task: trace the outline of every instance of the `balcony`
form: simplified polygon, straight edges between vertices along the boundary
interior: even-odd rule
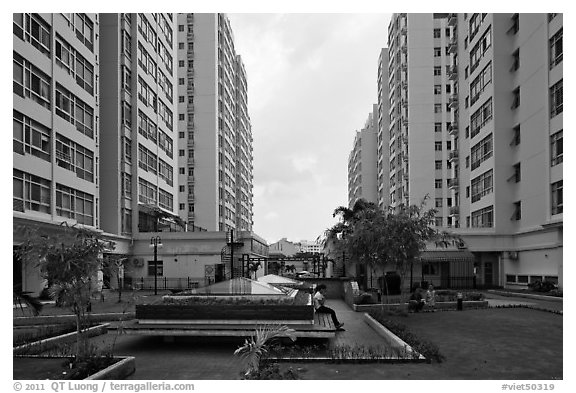
[[[453,150],[449,151],[448,157],[450,161],[457,160],[459,156],[459,151],[457,150]]]
[[[449,134],[453,136],[458,136],[458,133],[459,129],[458,124],[456,121],[452,121],[450,126],[448,129]]]
[[[451,206],[449,210],[449,214],[452,216],[459,216],[459,206]]]
[[[448,19],[448,25],[451,26],[457,26],[457,14],[455,13],[450,13]]]
[[[450,178],[448,184],[449,188],[454,189],[458,189],[459,187],[459,182],[458,178]]]
[[[450,107],[454,109],[458,107],[458,94],[456,93],[452,93],[449,98],[449,102],[448,103]]]
[[[452,39],[449,43],[448,48],[449,53],[456,53],[458,48],[457,41],[456,39]]]
[[[449,68],[448,74],[448,78],[451,80],[456,80],[458,76],[458,69],[456,65],[451,65]]]

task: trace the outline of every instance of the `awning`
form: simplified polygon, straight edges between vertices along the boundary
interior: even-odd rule
[[[474,261],[475,257],[469,250],[447,250],[429,251],[429,250],[421,253],[420,258],[423,261],[435,261],[433,262],[442,261]]]

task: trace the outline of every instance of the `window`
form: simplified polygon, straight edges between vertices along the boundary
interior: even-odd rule
[[[61,84],[56,84],[56,114],[72,124],[75,124],[77,130],[82,133],[91,138],[94,139],[94,113],[92,108],[60,85]]]
[[[157,156],[149,150],[143,146],[144,145],[139,144],[138,159],[138,163],[139,167],[146,171],[156,174],[158,165],[157,160]]]
[[[479,13],[475,13],[470,17],[469,24],[469,36],[471,41],[477,33],[478,33],[481,22],[482,22],[481,17]]]
[[[179,67],[184,67],[185,65],[185,61],[183,60],[179,60]]]
[[[516,275],[508,275],[507,273],[506,278],[506,282],[509,283],[515,283],[516,281]]]
[[[132,122],[131,124],[132,115],[131,106],[128,102],[124,101],[122,101],[122,122],[126,127],[131,128]]]
[[[179,103],[184,103],[185,101],[185,97],[183,96],[179,96]]]
[[[435,198],[435,207],[442,207],[443,205],[443,199],[441,198]]]
[[[471,223],[472,227],[477,228],[488,228],[493,227],[493,205],[485,208],[472,212],[471,217]]]
[[[179,188],[179,192],[185,192],[185,187],[184,185],[180,185]]]
[[[72,26],[76,33],[77,38],[91,51],[93,51],[94,34],[94,30],[93,23],[86,14],[82,14],[76,13],[74,16],[73,21],[69,21],[74,26]]]
[[[471,201],[476,202],[480,200],[484,196],[489,194],[493,192],[493,171],[492,169],[475,178],[471,182]]]
[[[465,167],[468,168],[469,168],[470,162],[470,156],[466,156],[465,161]]]
[[[185,205],[184,203],[180,203],[179,206],[179,210],[185,210]]]
[[[123,148],[124,152],[123,153],[124,158],[127,163],[131,163],[132,162],[131,157],[132,159],[132,145],[131,140],[125,137],[124,136],[124,141]]]
[[[435,151],[442,151],[442,142],[440,141],[436,141],[435,144]]]
[[[51,49],[51,28],[42,18],[39,14],[33,13],[28,13],[24,14],[13,14],[13,32],[21,39],[30,43],[42,53],[49,57]]]
[[[512,53],[512,65],[510,69],[510,72],[514,72],[518,70],[520,65],[520,63],[519,48]]]
[[[158,198],[158,202],[159,206],[165,209],[172,211],[173,209],[173,195],[170,193],[160,188],[159,187]]]
[[[435,132],[442,132],[442,123],[435,123],[434,126]]]
[[[37,176],[13,169],[13,210],[23,212],[26,210],[30,210],[45,213],[50,213],[51,203],[50,181]]]
[[[485,90],[486,86],[492,82],[492,64],[490,61],[487,65],[472,82],[470,85],[470,105],[473,105],[479,98],[482,92]]]
[[[522,164],[518,163],[514,165],[513,166],[513,173],[511,177],[507,179],[509,180],[507,181],[512,181],[512,180],[516,183],[520,182],[521,178],[521,165]]]
[[[513,95],[513,100],[512,104],[511,109],[516,109],[520,104],[520,87],[515,88],[512,93]]]
[[[184,25],[178,25],[178,28],[179,32],[184,32]]]
[[[510,146],[516,146],[520,144],[520,126],[519,124],[512,128],[513,134],[513,136]]]
[[[451,141],[446,141],[446,149],[448,150],[452,150],[452,145]]]
[[[491,27],[489,27],[484,34],[475,46],[474,46],[470,52],[470,72],[473,72],[479,64],[482,58],[486,52],[491,46]]]
[[[40,158],[47,161],[50,161],[51,153],[51,133],[50,129],[16,111],[13,111],[13,151],[22,155],[29,154]]]
[[[435,47],[434,50],[434,57],[440,57],[442,53],[442,51],[440,47]]]
[[[563,29],[560,29],[550,40],[549,47],[550,45],[550,68],[552,68],[558,64],[563,60]]]
[[[28,61],[14,51],[13,56],[13,92],[24,98],[29,98],[46,108],[51,109],[51,78],[37,68]]]
[[[493,151],[493,147],[492,134],[490,134],[478,143],[472,147],[471,152],[471,169],[473,170],[479,167],[481,163],[485,161],[492,156]]]
[[[163,261],[159,261],[157,260],[156,262],[152,261],[148,261],[148,276],[153,276],[162,277],[163,275]]]
[[[122,191],[121,193],[125,198],[130,199],[132,198],[132,177],[131,175],[127,173],[123,173]]]
[[[185,175],[185,169],[184,167],[180,167],[179,170],[179,174],[184,175]]]
[[[435,223],[434,225],[438,227],[442,226],[443,222],[443,217],[435,217]]]
[[[434,71],[433,69],[434,76],[440,76],[441,74],[441,66],[434,66]]]
[[[60,216],[75,219],[78,223],[88,225],[94,225],[94,197],[91,195],[57,183],[56,188],[56,214]]]
[[[165,180],[168,185],[172,186],[173,184],[173,168],[168,163],[161,159],[158,159],[158,169],[159,177]]]
[[[139,109],[138,114],[138,131],[141,135],[150,140],[156,143],[158,138],[158,128],[156,124],[141,111]]]
[[[556,182],[551,185],[551,190],[552,210],[552,215],[559,214],[563,213],[563,181],[561,180]]]
[[[435,169],[437,170],[441,170],[442,168],[442,161],[440,160],[436,160],[435,163]]]
[[[442,179],[435,179],[435,188],[437,189],[441,189],[442,187]]]
[[[550,92],[551,114],[551,118],[563,112],[563,80],[561,80],[550,88]]]
[[[434,112],[437,113],[442,113],[442,104],[434,104]]]
[[[77,177],[86,180],[90,182],[94,182],[94,154],[91,150],[87,149],[73,141],[59,134],[56,134],[56,163],[58,166],[76,173]]]
[[[139,178],[139,202],[146,204],[156,205],[157,193],[156,187],[152,184],[141,178]]]
[[[551,146],[551,166],[554,166],[563,162],[563,130],[561,130],[550,136]]]
[[[441,30],[439,28],[435,28],[434,30],[433,28],[433,38],[440,38],[441,36]]]
[[[508,29],[508,33],[513,34],[514,34],[518,33],[519,27],[519,15],[520,14],[516,13],[511,17],[511,26],[509,30]]]
[[[492,96],[471,116],[470,127],[471,125],[471,133],[470,137],[472,138],[477,135],[485,124],[492,119]]]
[[[521,201],[516,201],[518,202],[514,202],[514,210],[511,220],[517,221],[521,219]]]

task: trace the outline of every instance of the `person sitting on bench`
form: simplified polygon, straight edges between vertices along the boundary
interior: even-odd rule
[[[411,296],[410,297],[408,307],[409,311],[418,312],[423,308],[425,304],[425,300],[423,296],[423,290],[420,285],[421,284],[416,284],[415,288]]]
[[[326,313],[330,315],[335,326],[337,330],[343,330],[342,327],[344,324],[339,322],[337,318],[336,314],[334,310],[330,308],[325,306],[325,293],[327,289],[326,284],[319,284],[315,289],[315,293],[313,298],[314,302],[314,306],[316,313]]]

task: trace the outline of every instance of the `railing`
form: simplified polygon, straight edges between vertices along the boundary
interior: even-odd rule
[[[200,288],[214,283],[214,279],[203,277],[180,277],[176,278],[164,277],[157,277],[157,288],[163,290],[183,290]],[[154,290],[155,286],[155,277],[140,277],[138,278],[124,277],[124,288],[131,288],[141,290]]]

